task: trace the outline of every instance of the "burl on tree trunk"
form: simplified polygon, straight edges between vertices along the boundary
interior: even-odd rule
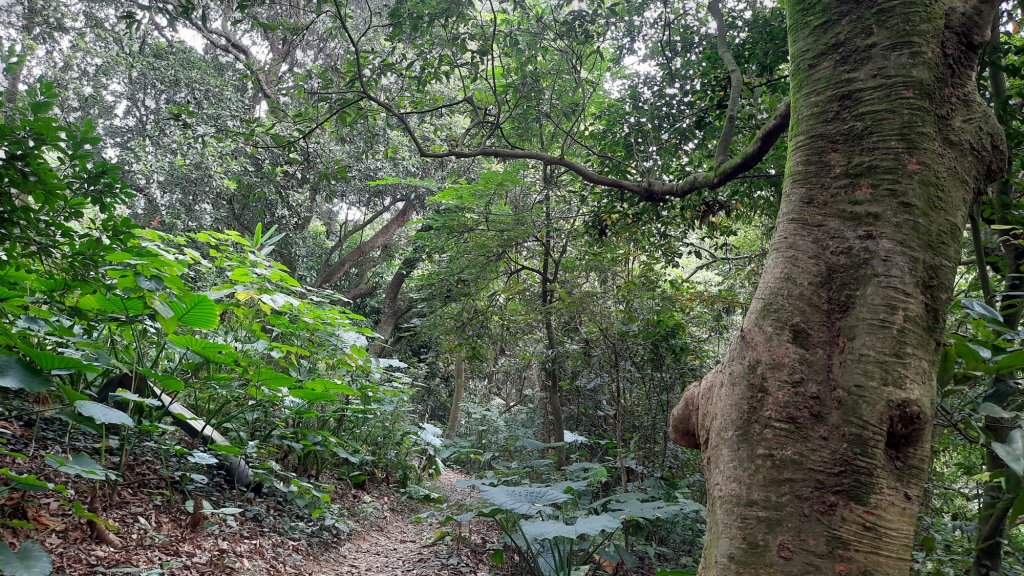
[[[977,64],[996,3],[927,0],[841,1],[791,0],[788,4],[792,112],[786,180],[777,225],[760,283],[740,330],[720,365],[687,390],[671,415],[671,437],[682,446],[701,449],[709,500],[708,529],[700,572],[703,576],[786,575],[906,575],[910,566],[914,531],[929,468],[935,373],[964,225],[972,197],[999,174],[1005,145],[1002,133],[977,93]]]

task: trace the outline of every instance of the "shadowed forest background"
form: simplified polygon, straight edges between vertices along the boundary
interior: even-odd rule
[[[786,6],[757,0],[421,1],[230,0],[0,0],[0,488],[0,574],[391,574],[386,567],[315,564],[365,534],[382,530],[385,557],[390,523],[422,527],[401,536],[430,542],[430,573],[696,575],[704,545],[708,498],[701,453],[674,444],[667,421],[685,389],[720,364],[752,303],[776,228],[786,175],[791,83]],[[1024,71],[1023,3],[997,2],[975,81],[1008,144],[1005,170],[972,202],[941,342],[931,433],[931,461],[911,559],[913,575],[1023,575],[1024,567],[1023,275]],[[889,432],[884,449],[898,470],[904,439]],[[773,552],[784,561],[802,554],[781,545]]]

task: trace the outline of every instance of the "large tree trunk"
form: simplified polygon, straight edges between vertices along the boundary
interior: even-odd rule
[[[1001,171],[1004,137],[976,92],[977,55],[986,40],[994,1],[970,6],[952,0],[792,1],[788,3],[792,112],[786,180],[777,225],[759,286],[740,330],[720,364],[700,382],[690,386],[672,413],[671,432],[676,443],[701,449],[709,500],[708,529],[700,572],[703,576],[839,575],[904,576],[909,570],[915,525],[930,461],[931,427],[938,354],[970,198]]]

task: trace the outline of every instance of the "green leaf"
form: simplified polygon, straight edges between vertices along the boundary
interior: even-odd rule
[[[34,492],[44,492],[54,490],[63,494],[67,492],[67,488],[62,485],[58,485],[41,480],[33,475],[20,475],[11,471],[8,467],[0,469],[0,476],[4,476],[13,482],[15,488],[25,491]]]
[[[81,518],[92,521],[103,526],[112,531],[117,531],[118,527],[112,522],[102,518],[95,513],[88,511],[86,507],[77,500],[72,502],[72,509],[75,516]]]
[[[138,371],[155,383],[160,390],[165,393],[171,393],[183,391],[185,387],[185,383],[176,377],[160,374],[148,369],[141,369]]]
[[[81,414],[101,424],[112,424],[119,425],[134,426],[134,423],[128,414],[106,405],[92,401],[85,400],[81,400],[74,403],[76,410]]]
[[[954,347],[950,346],[945,346],[942,351],[940,357],[940,362],[937,377],[937,383],[940,388],[944,388],[952,383],[954,378],[955,373],[956,359],[957,355]]]
[[[983,402],[978,409],[979,414],[1000,418],[1011,418],[1015,417],[1016,413],[1009,412],[994,404],[987,402]]]
[[[44,374],[17,356],[6,354],[0,354],[0,387],[22,390],[35,393],[48,390],[53,387],[53,382]]]
[[[560,521],[535,519],[528,520],[521,522],[520,527],[527,538],[534,541],[547,540],[560,537],[574,539],[580,536],[593,536],[605,532],[613,532],[622,526],[618,519],[608,515],[597,515],[595,516],[586,516],[578,519],[575,524],[569,525]]]
[[[165,302],[158,298],[154,298],[151,304],[152,308],[158,312],[162,318],[167,319],[174,318],[175,314],[174,310]]]
[[[172,334],[167,337],[168,341],[177,346],[191,351],[203,358],[211,362],[223,364],[231,364],[237,357],[237,355],[232,347],[225,344],[217,343],[187,335]]]
[[[178,301],[170,301],[169,305],[180,323],[193,328],[208,330],[216,329],[219,324],[219,314],[216,304],[207,296],[203,294],[186,293],[178,295]]]
[[[90,294],[79,299],[78,306],[84,310],[97,311],[102,311],[123,316],[133,316],[144,315],[147,311],[146,301],[141,298],[126,298],[118,296],[110,297],[98,294]]]
[[[355,395],[359,393],[354,387],[346,383],[338,382],[319,378],[314,380],[308,381],[302,384],[303,388],[318,391],[350,395]]]
[[[1016,350],[1000,357],[996,362],[994,368],[997,373],[1001,373],[1012,372],[1024,367],[1024,350]]]
[[[979,371],[983,369],[985,360],[976,347],[964,341],[956,340],[954,343],[954,348],[958,357],[964,361],[967,370],[975,371]]]
[[[260,367],[252,372],[252,379],[253,383],[271,388],[278,388],[290,386],[296,381],[293,377],[287,375],[265,367]]]
[[[162,406],[162,404],[159,400],[152,398],[144,398],[130,391],[119,389],[119,391],[115,392],[110,395],[110,398],[129,402],[145,404],[154,407]]]
[[[305,389],[296,389],[290,391],[290,395],[301,400],[308,402],[330,402],[336,400],[337,398],[334,394],[327,392]]]
[[[207,447],[212,451],[230,455],[238,456],[242,455],[242,450],[235,446],[228,444],[212,444]]]
[[[87,455],[83,453],[73,453],[70,460],[63,457],[52,454],[47,454],[45,458],[46,463],[58,471],[79,476],[90,479],[98,480],[117,479],[117,474],[104,468]]]
[[[536,487],[526,486],[501,486],[491,487],[481,485],[480,489],[482,497],[496,506],[502,509],[524,515],[532,515],[542,512],[550,512],[554,510],[549,505],[563,503],[573,497],[569,494],[549,487],[540,486]]]
[[[4,540],[0,540],[0,569],[5,576],[50,576],[52,569],[52,560],[45,550],[36,541],[27,541],[21,544],[17,551],[12,551]]]
[[[967,313],[975,318],[981,319],[991,323],[1002,325],[1003,319],[1001,315],[995,310],[983,302],[975,299],[965,298],[961,300],[961,306]]]
[[[90,398],[82,393],[67,385],[61,384],[59,388],[63,394],[66,400],[70,403],[81,400],[87,400]]]
[[[1009,468],[1019,476],[1024,477],[1024,429],[1018,428],[1011,431],[1008,435],[1006,444],[991,442],[992,450],[1006,463]]]
[[[694,502],[685,500],[678,503],[667,503],[660,500],[645,502],[640,500],[645,496],[641,494],[619,494],[606,500],[607,504],[608,514],[621,519],[650,519],[665,518],[677,515],[684,512],[692,512],[703,511],[704,507]]]
[[[60,374],[72,373],[78,371],[96,373],[102,371],[99,367],[88,364],[76,358],[60,355],[51,352],[33,349],[25,347],[21,351],[27,356],[43,371]]]

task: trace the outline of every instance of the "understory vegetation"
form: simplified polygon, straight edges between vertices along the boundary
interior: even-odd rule
[[[589,574],[695,575],[701,559],[709,501],[701,453],[674,445],[666,423],[684,390],[719,364],[750,305],[771,243],[786,169],[785,137],[742,173],[697,192],[664,193],[655,185],[698,173],[722,174],[723,158],[756,145],[754,134],[789,103],[785,8],[770,2],[629,2],[245,2],[20,0],[0,18],[0,54],[5,88],[0,127],[0,575],[37,576],[93,569],[54,537],[78,532],[104,547],[157,546],[173,532],[124,524],[148,513],[123,499],[145,486],[145,508],[163,510],[183,530],[220,534],[258,523],[280,537],[334,546],[351,535],[353,519],[372,513],[379,490],[428,505],[411,520],[436,524],[432,539],[472,547],[494,573],[578,576]],[[1004,3],[978,84],[1006,133],[1010,158],[1004,176],[973,205],[939,363],[930,478],[917,529],[914,575],[1024,575],[1024,427],[1022,299],[1024,38],[1019,34],[1020,4]],[[461,470],[476,499],[447,502],[433,481],[448,468]],[[174,575],[177,565],[110,565],[101,568]],[[482,546],[464,535],[474,523],[496,527],[495,537]]]

